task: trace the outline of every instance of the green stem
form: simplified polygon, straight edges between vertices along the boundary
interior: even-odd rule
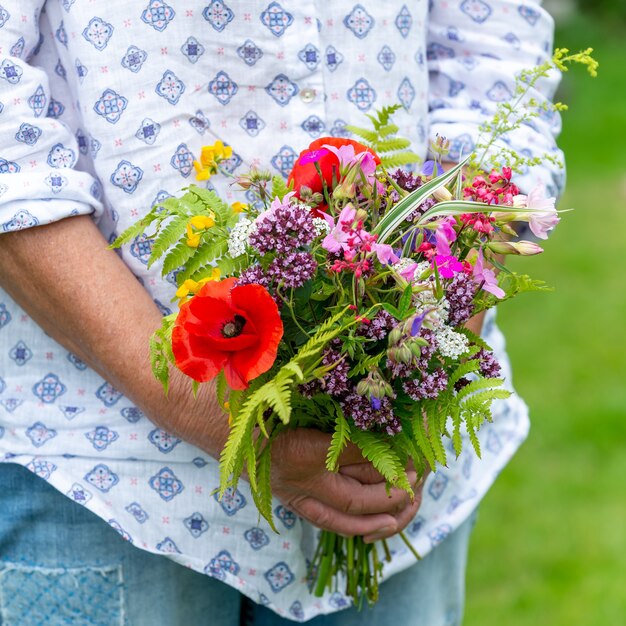
[[[412,545],[404,533],[405,532],[400,532],[399,535],[402,540],[414,556],[418,561],[422,559],[422,558]]]

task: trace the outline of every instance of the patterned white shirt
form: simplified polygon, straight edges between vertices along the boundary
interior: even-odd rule
[[[342,135],[346,124],[367,125],[363,114],[399,101],[404,107],[395,117],[403,133],[425,157],[429,138],[442,134],[452,141],[451,158],[467,153],[476,139],[478,127],[498,102],[511,97],[514,73],[545,59],[551,50],[553,22],[535,0],[361,0],[297,0],[0,0],[0,233],[45,224],[71,215],[92,214],[108,241],[147,211],[154,203],[194,181],[192,162],[202,146],[221,139],[235,148],[227,169],[239,173],[253,164],[287,176],[299,151],[322,134]],[[343,608],[347,601],[338,591],[316,600],[307,590],[307,558],[311,557],[316,530],[275,501],[280,536],[261,524],[245,484],[219,502],[211,493],[218,483],[217,462],[202,451],[157,428],[120,393],[46,334],[0,289],[0,459],[20,463],[105,520],[139,548],[159,553],[225,582],[290,619],[302,620]],[[528,420],[525,405],[516,395],[499,405],[496,419],[481,430],[482,461],[467,446],[461,456],[428,478],[422,508],[407,532],[419,552],[426,554],[466,519],[527,434]],[[122,251],[122,258],[165,314],[173,310],[174,276],[161,279],[158,267],[146,268],[152,242],[141,236]],[[510,143],[527,153],[559,152],[554,143],[559,117],[547,115],[511,134]],[[561,186],[562,172],[547,163],[521,179],[523,188],[542,178],[554,192]],[[385,567],[386,577],[413,564],[413,559],[401,542],[392,541],[393,562]],[[502,339],[490,316],[484,332],[509,372]],[[544,80],[535,95],[539,100],[552,97],[558,78]],[[238,200],[225,180],[210,181],[228,200]]]

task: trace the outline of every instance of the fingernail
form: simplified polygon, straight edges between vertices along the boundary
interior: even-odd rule
[[[396,526],[386,526],[381,528],[374,533],[366,536],[364,539],[365,543],[372,543],[383,538],[387,537],[392,534],[396,531]]]

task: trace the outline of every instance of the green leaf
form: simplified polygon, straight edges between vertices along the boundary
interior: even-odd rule
[[[448,183],[457,175],[458,175],[467,161],[466,159],[445,173],[431,180],[406,196],[391,209],[387,212],[374,229],[374,233],[379,235],[378,242],[383,243],[401,226],[403,226],[406,219],[425,199],[442,186]]]
[[[189,219],[185,214],[173,217],[166,225],[161,227],[158,234],[154,240],[150,256],[148,262],[148,268],[162,256],[166,253],[168,249],[178,241],[185,233]]]
[[[195,280],[200,278],[199,274],[209,275],[215,264],[215,260],[223,255],[227,252],[227,239],[214,240],[203,241],[186,263],[184,268],[177,274],[177,283],[180,285],[189,278],[196,276]]]
[[[271,441],[266,443],[258,458],[257,475],[257,490],[252,491],[253,500],[259,512],[268,522],[273,531],[278,534],[278,531],[273,521],[272,508],[271,469]]]
[[[405,289],[400,299],[398,304],[398,308],[400,315],[398,319],[404,319],[408,314],[411,308],[412,300],[412,285],[408,284]]]
[[[449,387],[453,387],[460,379],[469,374],[478,371],[480,367],[480,360],[472,359],[462,363],[449,375],[448,384]]]
[[[403,317],[398,309],[392,304],[388,302],[383,302],[381,303],[384,309],[397,320],[399,320]]]
[[[480,378],[470,382],[470,383],[457,392],[457,402],[461,405],[465,398],[478,391],[489,389],[493,390],[497,387],[501,386],[504,382],[504,379],[494,378]]]
[[[436,471],[436,463],[435,454],[427,435],[425,426],[423,420],[423,416],[420,409],[413,417],[412,422],[415,441],[417,445],[425,457],[432,470]]]
[[[350,440],[350,427],[340,408],[337,408],[335,428],[328,451],[326,461],[326,467],[329,471],[334,472],[338,470],[338,461],[342,451]]]
[[[177,314],[172,314],[163,318],[161,327],[154,332],[149,341],[150,358],[151,368],[154,376],[162,385],[166,394],[168,393],[169,379],[169,366],[174,363],[174,357],[171,346],[171,337],[174,324]]]
[[[410,164],[421,162],[421,157],[415,153],[408,151],[404,152],[396,153],[389,155],[385,155],[381,156],[381,164],[387,169],[391,169]]]
[[[272,179],[272,186],[271,193],[272,197],[278,197],[282,201],[286,194],[292,190],[293,182],[289,187],[286,182],[286,181],[283,177],[279,175],[275,175]]]
[[[354,364],[348,375],[350,377],[365,375],[373,369],[379,366],[380,360],[386,356],[386,351],[372,355],[364,355]]]
[[[350,431],[350,437],[353,443],[357,445],[365,458],[369,460],[385,479],[392,485],[404,490],[410,494],[414,494],[404,468],[398,455],[391,446],[389,441],[382,437],[380,433],[373,433],[368,431],[364,431],[355,426],[351,426]]]
[[[194,247],[187,246],[185,242],[179,242],[164,258],[162,274],[165,275],[177,269],[182,266],[195,254],[196,250]]]
[[[219,405],[223,407],[227,399],[227,392],[228,388],[223,369],[218,374],[216,378],[216,395]]]

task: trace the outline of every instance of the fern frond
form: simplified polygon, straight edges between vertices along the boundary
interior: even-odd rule
[[[216,378],[216,397],[219,404],[223,407],[226,401],[227,397],[227,392],[228,388],[223,369],[218,374]]]
[[[413,494],[413,492],[404,467],[398,455],[391,446],[390,443],[377,434],[361,430],[355,426],[350,427],[351,440],[358,446],[365,458],[369,460],[384,478],[392,485],[405,490],[408,494]]]
[[[335,428],[328,451],[326,461],[326,467],[329,471],[334,472],[338,470],[338,460],[344,448],[350,440],[350,427],[341,410],[338,407],[336,419]]]
[[[380,127],[377,130],[379,137],[382,138],[388,137],[395,134],[399,131],[399,127],[395,124],[391,123]]]
[[[200,271],[209,273],[214,266],[216,260],[227,252],[228,245],[226,240],[222,239],[217,241],[211,240],[203,242],[195,251],[193,255],[185,265],[184,269],[180,271],[176,278],[179,285],[189,278],[193,278]]]
[[[162,385],[167,396],[169,382],[169,365],[174,363],[174,356],[172,351],[171,342],[172,331],[176,317],[176,313],[163,318],[162,325],[151,337],[149,343],[151,368],[154,376]]]
[[[245,255],[235,258],[234,259],[224,254],[216,263],[216,267],[220,270],[220,275],[223,277],[232,276],[240,272],[243,268],[247,261]]]
[[[165,257],[163,263],[163,268],[162,273],[165,275],[183,266],[195,253],[196,249],[187,245],[185,242],[179,242],[176,246],[169,251]]]
[[[273,520],[272,508],[271,469],[271,440],[265,446],[258,457],[257,476],[257,490],[252,491],[253,500],[259,512],[267,521],[274,532],[279,534]]]
[[[381,163],[387,170],[410,164],[418,163],[421,161],[421,157],[415,153],[408,151],[395,154],[381,156]]]
[[[350,125],[346,125],[345,129],[350,132],[362,139],[365,143],[371,147],[378,139],[378,132]]]
[[[457,402],[460,404],[469,396],[479,391],[488,390],[492,390],[500,386],[504,383],[504,379],[492,378],[480,378],[470,382],[470,383],[457,392]]]
[[[126,229],[108,246],[111,249],[118,248],[133,241],[137,237],[144,233],[145,231],[153,222],[161,219],[154,208],[148,213],[143,218]]]
[[[423,416],[420,410],[417,414],[413,416],[412,423],[415,442],[428,462],[432,470],[435,471],[436,467],[436,463],[435,454],[429,441],[423,421]]]
[[[448,386],[453,387],[455,383],[465,376],[471,373],[478,371],[480,367],[480,363],[477,359],[472,359],[460,364],[450,375],[448,381]]]
[[[447,464],[447,457],[442,440],[440,417],[437,410],[439,407],[435,404],[425,403],[426,409],[426,417],[428,425],[427,435],[431,445],[436,461],[445,467]]]
[[[393,137],[376,142],[375,147],[376,151],[379,155],[382,153],[397,152],[408,148],[411,144],[410,140],[404,138],[398,137]]]
[[[148,267],[150,267],[162,256],[166,253],[168,249],[172,246],[184,235],[186,227],[189,221],[187,215],[178,215],[165,224],[161,226],[157,235],[154,239],[150,256],[148,262]]]
[[[289,187],[286,182],[286,181],[283,177],[279,175],[275,175],[272,179],[272,185],[271,192],[272,198],[277,197],[282,201],[286,194],[292,190],[293,182]]]

